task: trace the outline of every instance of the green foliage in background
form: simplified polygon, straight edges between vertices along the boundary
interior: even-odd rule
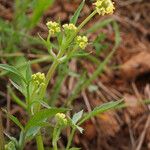
[[[0,46],[1,44],[0,51],[2,53],[10,53],[18,51],[23,44],[22,42],[26,42],[26,44],[30,44],[30,43],[35,41],[33,37],[29,35],[29,33],[38,23],[46,10],[53,4],[54,0],[15,0],[14,5],[14,13],[13,20],[9,22],[4,20],[1,17],[0,20],[0,30],[1,34],[0,39]],[[31,11],[31,12],[29,15],[28,12]]]

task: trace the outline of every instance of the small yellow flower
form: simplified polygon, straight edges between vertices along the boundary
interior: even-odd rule
[[[114,8],[114,3],[110,0],[98,0],[93,4],[97,7],[96,8],[97,13],[103,15],[108,14],[112,14],[114,12],[115,6]]]
[[[76,41],[77,44],[80,48],[85,49],[86,45],[87,47],[88,42],[88,38],[85,36],[77,36]]]
[[[65,31],[70,31],[74,32],[78,29],[77,28],[74,24],[70,23],[71,24],[64,24],[63,27]]]
[[[55,35],[55,34],[60,32],[61,31],[60,26],[59,24],[55,22],[49,21],[50,22],[46,22],[48,23],[46,24],[48,28],[50,33],[53,35]]]
[[[32,80],[36,86],[38,86],[44,84],[45,84],[45,79],[46,81],[45,76],[45,74],[43,73],[38,72],[38,73],[32,75]]]
[[[62,113],[57,113],[55,116],[58,123],[60,125],[66,126],[68,122],[66,118],[66,115]]]

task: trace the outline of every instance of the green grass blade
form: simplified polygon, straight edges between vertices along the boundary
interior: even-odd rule
[[[103,113],[110,110],[115,109],[118,107],[120,106],[118,105],[122,105],[123,101],[121,100],[117,101],[115,101],[114,103],[114,101],[106,103],[103,104],[95,108],[94,109],[94,110],[86,114],[83,118],[79,123],[80,126],[83,122],[84,122],[92,117],[96,116],[98,114]]]
[[[115,32],[115,47],[118,47],[119,46],[121,42],[121,38],[120,34],[119,27],[116,21],[113,21],[113,28]]]
[[[113,21],[114,21],[114,20],[110,18],[108,19],[107,19],[100,21],[95,24],[90,28],[86,31],[85,32],[84,34],[86,34],[94,32],[108,25]]]
[[[7,114],[8,118],[10,118],[19,128],[20,126],[20,128],[23,132],[24,128],[23,126],[18,119],[14,116],[10,114],[5,110],[2,110]]]
[[[46,9],[53,4],[54,0],[37,0],[33,9],[33,13],[29,23],[29,28],[33,28],[39,21],[43,14]]]
[[[11,88],[12,87],[8,87],[8,90],[11,97],[14,102],[18,104],[18,105],[22,107],[26,110],[27,109],[27,105],[17,96]],[[21,92],[22,92],[22,91],[21,90]],[[24,95],[25,95],[25,94],[24,93]]]
[[[41,62],[50,61],[52,60],[51,56],[44,56],[41,58],[35,59],[30,61],[30,64],[41,63]],[[0,77],[7,75],[9,72],[8,70],[4,70],[6,71],[2,71],[0,74]],[[22,63],[14,68],[18,69],[17,70],[21,68],[26,66],[26,64],[24,63]]]
[[[78,8],[72,17],[71,16],[70,23],[76,24],[81,11],[82,10],[85,3],[85,0],[83,0],[81,4],[80,4]]]
[[[25,82],[26,82],[25,78],[23,76],[15,67],[5,64],[0,64],[0,68],[5,70],[15,75],[21,79]]]

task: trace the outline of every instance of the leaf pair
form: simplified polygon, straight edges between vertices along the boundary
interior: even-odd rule
[[[51,108],[47,109],[43,109],[38,112],[30,118],[30,119],[25,126],[24,128],[23,126],[18,119],[14,116],[10,114],[5,110],[3,110],[12,121],[20,128],[22,132],[26,134],[26,138],[27,140],[30,136],[30,139],[33,135],[37,135],[36,134],[41,127],[51,125],[45,121],[47,120],[47,119],[54,116],[58,113],[63,113],[67,111],[68,111],[68,109],[62,108]]]
[[[30,67],[30,63],[24,62],[26,63],[25,72],[25,74],[23,71],[23,73],[13,66],[12,66],[5,64],[0,64],[0,68],[6,70],[4,71],[8,71],[9,73],[9,77],[10,75],[12,85],[18,90],[25,96],[26,96],[27,92],[26,94],[26,89],[27,85],[29,85],[30,80],[31,82],[31,78],[32,72]]]

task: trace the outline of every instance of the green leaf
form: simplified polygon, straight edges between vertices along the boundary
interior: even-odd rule
[[[32,127],[38,126],[39,124],[40,123],[44,121],[50,117],[51,117],[58,113],[62,113],[68,111],[68,109],[62,108],[52,108],[48,109],[43,109],[38,112],[33,116],[31,118],[26,125],[25,130],[26,131]]]
[[[92,53],[88,53],[84,51],[80,51],[76,52],[73,56],[74,57],[85,57],[90,55]]]
[[[46,9],[48,9],[48,7],[52,5],[54,1],[55,0],[36,0],[35,3],[33,10],[33,12],[29,23],[29,27],[32,28],[38,23],[43,14]]]
[[[23,126],[17,118],[10,114],[5,110],[3,108],[3,110],[12,121],[19,127],[20,127],[21,130],[24,130],[24,127]]]
[[[27,109],[27,107],[25,103],[15,94],[11,87],[8,86],[8,90],[11,97],[13,101],[25,109]]]
[[[81,127],[77,125],[77,122],[81,119],[83,114],[83,110],[79,111],[81,112],[75,113],[72,118],[73,119],[69,118],[68,117],[69,124],[72,128],[77,129],[78,129],[80,133],[84,133],[83,132],[84,129]]]
[[[4,133],[6,137],[7,137],[14,143],[16,144],[14,145],[18,145],[18,143],[17,139],[13,137],[6,133]]]
[[[32,140],[39,131],[40,130],[40,126],[36,127],[38,126],[34,127],[31,127],[26,133],[25,137],[26,141],[28,141]]]
[[[106,49],[108,48],[108,44],[104,44],[107,42],[104,42],[106,38],[106,34],[102,33],[101,32],[93,42],[93,45],[96,51],[96,55],[99,56],[101,52],[102,52]]]
[[[33,127],[30,128],[26,133],[25,139],[30,141],[30,140],[34,138],[35,136],[39,131],[41,127],[49,127],[50,125],[50,123],[46,122],[39,122],[41,123],[37,124],[37,126]]]
[[[22,87],[17,84],[11,80],[10,79],[11,84],[24,95],[24,93]]]
[[[29,104],[29,108],[32,108],[30,109],[34,108],[34,106],[35,104],[39,104],[48,109],[52,108],[45,102],[40,100],[35,100],[33,101]]]
[[[72,118],[72,122],[75,124],[80,120],[83,114],[83,110],[82,110],[79,112],[74,114]]]
[[[87,120],[97,115],[98,114],[108,111],[112,109],[115,109],[121,105],[123,101],[121,100],[117,101],[115,101],[114,103],[114,101],[106,103],[103,104],[97,107],[92,111],[86,114],[83,118],[78,124],[80,125],[81,124]]]
[[[113,23],[113,28],[115,32],[115,46],[118,47],[121,41],[121,38],[118,25],[114,20]]]
[[[78,129],[80,133],[84,133],[83,132],[84,129],[81,127],[77,125],[75,125],[77,129]]]
[[[85,3],[85,0],[83,0],[81,4],[80,4],[78,8],[72,17],[71,16],[70,23],[76,24],[81,11],[82,10]]]
[[[26,82],[25,78],[23,76],[15,67],[5,64],[0,64],[0,68],[1,68],[9,72],[14,74],[15,75],[19,78],[23,80],[25,82]]]
[[[31,61],[27,62],[26,73],[26,81],[29,82],[31,81],[32,72],[31,69],[30,62]]]
[[[24,130],[23,126],[17,118],[12,115],[9,114],[8,117],[19,127],[20,127],[21,130]]]

